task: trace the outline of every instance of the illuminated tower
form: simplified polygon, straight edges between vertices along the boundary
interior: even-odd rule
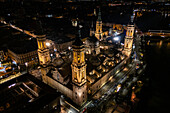
[[[101,12],[99,8],[98,18],[96,22],[96,30],[95,35],[97,38],[97,39],[101,41],[102,39],[103,41],[102,29],[102,25]]]
[[[45,40],[46,42],[46,38],[45,35],[39,35],[37,38],[38,47],[38,51],[39,61],[40,65],[47,65],[50,61],[49,49],[47,48],[46,44]]]
[[[41,66],[42,79],[44,83],[45,82],[46,84],[46,73],[48,72],[48,68],[46,68],[48,64],[49,64],[51,59],[50,58],[49,50],[46,45],[45,40],[46,42],[46,38],[45,35],[38,35],[37,38],[38,48],[38,52],[39,62]]]
[[[92,35],[96,33],[95,32],[93,25],[93,19],[92,22],[90,30],[90,36],[94,36]]]
[[[75,41],[72,46],[73,52],[73,59],[71,67],[72,69],[72,75],[73,91],[73,101],[77,104],[81,106],[87,99],[87,90],[86,75],[86,71],[85,54],[85,48],[83,44],[83,43],[80,38],[81,37],[80,33],[80,29],[79,31],[79,36],[76,37]]]
[[[135,14],[134,13],[132,17],[131,15],[131,22],[128,24],[127,29],[127,30],[124,43],[124,48],[123,53],[127,56],[129,56],[131,54],[132,46],[133,42],[134,32],[135,27],[133,22]]]

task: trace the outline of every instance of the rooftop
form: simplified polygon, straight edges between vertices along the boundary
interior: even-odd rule
[[[29,40],[22,39],[22,37],[18,37],[18,39],[15,39],[12,41],[11,42],[9,45],[9,50],[10,50],[15,53],[18,54],[24,54],[29,52],[36,51],[38,48],[36,39],[33,38]],[[23,38],[25,38],[24,36]]]
[[[4,107],[5,112],[12,112],[14,111],[20,113],[20,112],[24,112],[26,113],[32,111],[40,110],[41,107],[47,104],[48,104],[49,101],[51,101],[59,96],[60,95],[56,93],[55,96],[50,94],[55,92],[55,90],[43,83],[38,80],[34,79],[32,75],[26,74],[17,78],[17,82],[16,79],[11,80],[3,84],[1,84],[1,89],[0,93],[1,99],[1,106],[4,106],[9,105],[8,107]],[[27,87],[31,88],[34,92],[38,93],[39,96],[35,96]],[[39,104],[37,103],[41,103],[41,105]],[[36,103],[36,107],[34,107],[35,105]],[[48,100],[47,98],[48,96]]]

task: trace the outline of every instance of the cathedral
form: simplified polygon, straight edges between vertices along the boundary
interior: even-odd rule
[[[77,35],[70,51],[72,53],[70,57],[62,57],[56,53],[56,58],[52,59],[50,58],[49,49],[46,45],[46,35],[38,35],[37,40],[38,46],[38,50],[39,62],[41,66],[42,81],[63,94],[70,99],[79,106],[82,106],[87,100],[93,96],[98,96],[94,94],[107,83],[110,79],[114,79],[114,75],[122,69],[123,69],[130,57],[131,52],[132,48],[134,31],[134,25],[132,22],[128,24],[127,29],[126,37],[125,38],[124,47],[123,51],[117,51],[112,45],[106,48],[102,48],[100,44],[105,41],[102,30],[102,24],[101,13],[99,10],[98,18],[96,22],[96,31],[90,32],[90,36],[84,41],[81,40],[80,28],[79,27]],[[104,45],[107,46],[107,43]]]

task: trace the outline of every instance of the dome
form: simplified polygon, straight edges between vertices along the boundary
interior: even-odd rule
[[[92,43],[96,45],[98,42],[99,44],[99,41],[95,36],[94,34],[93,36],[91,36],[87,39],[89,43]]]
[[[59,66],[64,62],[62,58],[56,58],[55,60],[54,58],[53,65],[55,66]]]
[[[82,46],[83,44],[83,43],[79,37],[76,37],[76,38],[72,45],[77,46]]]
[[[94,56],[89,59],[92,64],[96,66],[100,65],[101,61],[97,56]]]

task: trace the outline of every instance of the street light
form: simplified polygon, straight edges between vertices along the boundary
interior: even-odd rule
[[[28,64],[29,63],[25,62],[26,70],[28,73],[28,69],[26,68],[28,68]]]

